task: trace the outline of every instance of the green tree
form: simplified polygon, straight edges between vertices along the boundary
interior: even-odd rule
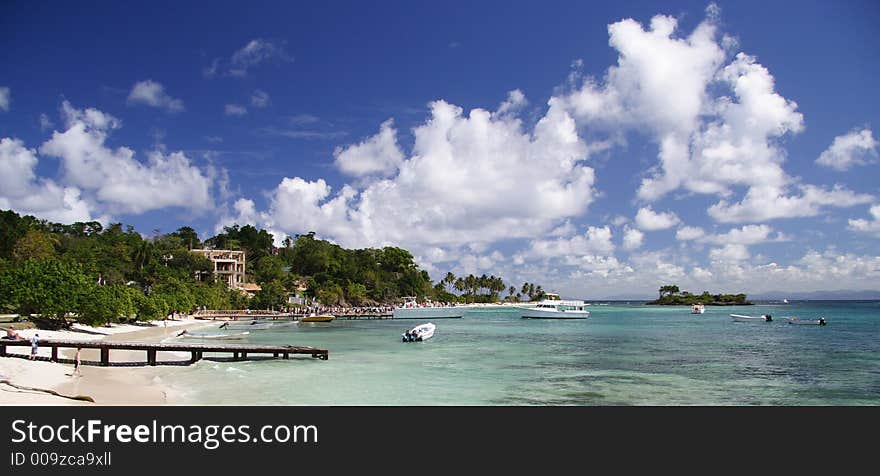
[[[56,251],[55,247],[59,241],[47,233],[36,229],[29,229],[15,244],[12,251],[12,258],[17,263],[23,263],[29,259],[40,260],[44,260],[55,257]]]
[[[285,265],[282,259],[276,256],[267,256],[260,259],[254,267],[253,274],[255,282],[260,284],[272,281],[283,281],[286,275]]]
[[[155,294],[149,295],[145,295],[141,293],[134,299],[135,313],[138,320],[147,321],[161,319],[165,318],[170,312],[168,304],[161,295]]]
[[[93,285],[89,287],[84,299],[80,302],[78,321],[88,325],[96,326],[118,321],[136,314],[135,302],[137,298],[135,294],[140,292],[122,284],[104,285]]]
[[[661,298],[667,295],[674,295],[680,292],[679,286],[675,285],[665,285],[660,287],[658,291]]]
[[[29,260],[19,266],[8,268],[0,280],[0,302],[4,306],[24,315],[36,313],[48,318],[66,322],[66,314],[77,311],[85,294],[93,282],[83,271],[78,263],[54,259],[48,259],[43,261]]]
[[[346,301],[351,304],[357,306],[364,304],[367,297],[367,291],[366,287],[362,284],[358,283],[349,283],[345,290]]]
[[[170,312],[178,312],[189,313],[195,306],[195,298],[190,288],[196,284],[191,281],[186,281],[172,277],[152,287],[150,294],[154,294],[162,298],[167,304]]]
[[[170,235],[179,237],[188,250],[197,249],[201,248],[202,244],[199,239],[198,235],[194,229],[188,226],[185,226],[180,228]]]
[[[265,282],[261,287],[261,290],[256,293],[251,302],[252,306],[257,309],[267,309],[276,310],[285,307],[286,303],[286,292],[283,285],[279,280]]]

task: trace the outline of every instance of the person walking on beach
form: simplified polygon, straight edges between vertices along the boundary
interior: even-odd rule
[[[80,368],[81,358],[80,359],[81,352],[81,348],[77,348],[77,350],[75,356],[75,367],[73,372],[72,375],[76,376],[80,376]]]
[[[29,357],[30,360],[34,360],[36,357],[38,349],[38,345],[39,335],[35,333],[31,340],[31,353]]]

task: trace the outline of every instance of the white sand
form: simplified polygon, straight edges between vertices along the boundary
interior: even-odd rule
[[[93,398],[96,404],[111,405],[153,405],[175,403],[173,391],[162,383],[161,375],[174,371],[173,367],[164,366],[158,367],[141,366],[137,367],[102,367],[85,364],[80,366],[80,375],[73,376],[74,363],[57,363],[28,359],[30,347],[22,347],[7,347],[7,353],[17,356],[0,358],[0,380],[7,379],[17,385],[53,390],[66,395],[87,395]],[[26,329],[18,331],[19,335],[28,339],[37,333],[41,339],[57,339],[91,341],[99,340],[157,342],[175,335],[183,328],[196,328],[216,325],[216,323],[187,318],[164,321],[154,321],[151,326],[123,325],[117,324],[107,327],[96,327],[73,325],[75,329],[87,332]],[[91,403],[68,399],[40,392],[26,391],[0,384],[0,404],[25,405],[75,405]],[[112,351],[111,362],[145,362],[145,352],[128,351]],[[80,362],[92,362],[100,360],[98,349],[82,349]],[[184,360],[188,353],[162,352],[159,361]],[[50,358],[51,351],[48,347],[38,348],[38,357]],[[75,350],[61,350],[60,359],[73,359]]]

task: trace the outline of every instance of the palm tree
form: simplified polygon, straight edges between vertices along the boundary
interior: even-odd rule
[[[465,288],[465,280],[460,277],[455,279],[455,281],[453,285],[453,288],[459,292],[460,294],[464,292]]]
[[[516,292],[516,288],[512,285],[511,285],[508,290],[509,296],[508,294],[508,299],[511,300],[513,300],[514,294]]]
[[[446,285],[448,291],[449,286],[452,286],[456,280],[456,279],[455,275],[451,272],[447,272],[445,277],[443,281]]]

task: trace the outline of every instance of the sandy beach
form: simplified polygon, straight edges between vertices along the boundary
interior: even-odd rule
[[[175,366],[141,366],[133,363],[145,361],[144,352],[126,351],[114,351],[112,358],[114,365],[107,368],[89,364],[100,359],[98,349],[82,349],[80,375],[73,375],[75,350],[69,349],[60,351],[61,362],[50,362],[46,360],[29,360],[30,347],[8,347],[7,352],[12,356],[0,357],[0,380],[8,380],[16,385],[51,390],[69,396],[85,395],[92,398],[94,403],[57,396],[42,392],[20,389],[0,383],[0,405],[161,405],[178,403],[175,392],[162,382],[162,376],[175,371]],[[94,327],[74,325],[74,330],[56,331],[25,329],[17,332],[27,339],[38,333],[41,339],[58,339],[92,341],[100,340],[119,341],[156,342],[176,335],[180,330],[213,326],[217,323],[187,318],[164,321],[155,321],[149,326],[115,324],[110,327]],[[188,354],[165,352],[159,355],[159,362],[184,360]],[[39,348],[38,357],[49,359],[50,348]],[[126,366],[125,362],[133,362],[132,366]]]

